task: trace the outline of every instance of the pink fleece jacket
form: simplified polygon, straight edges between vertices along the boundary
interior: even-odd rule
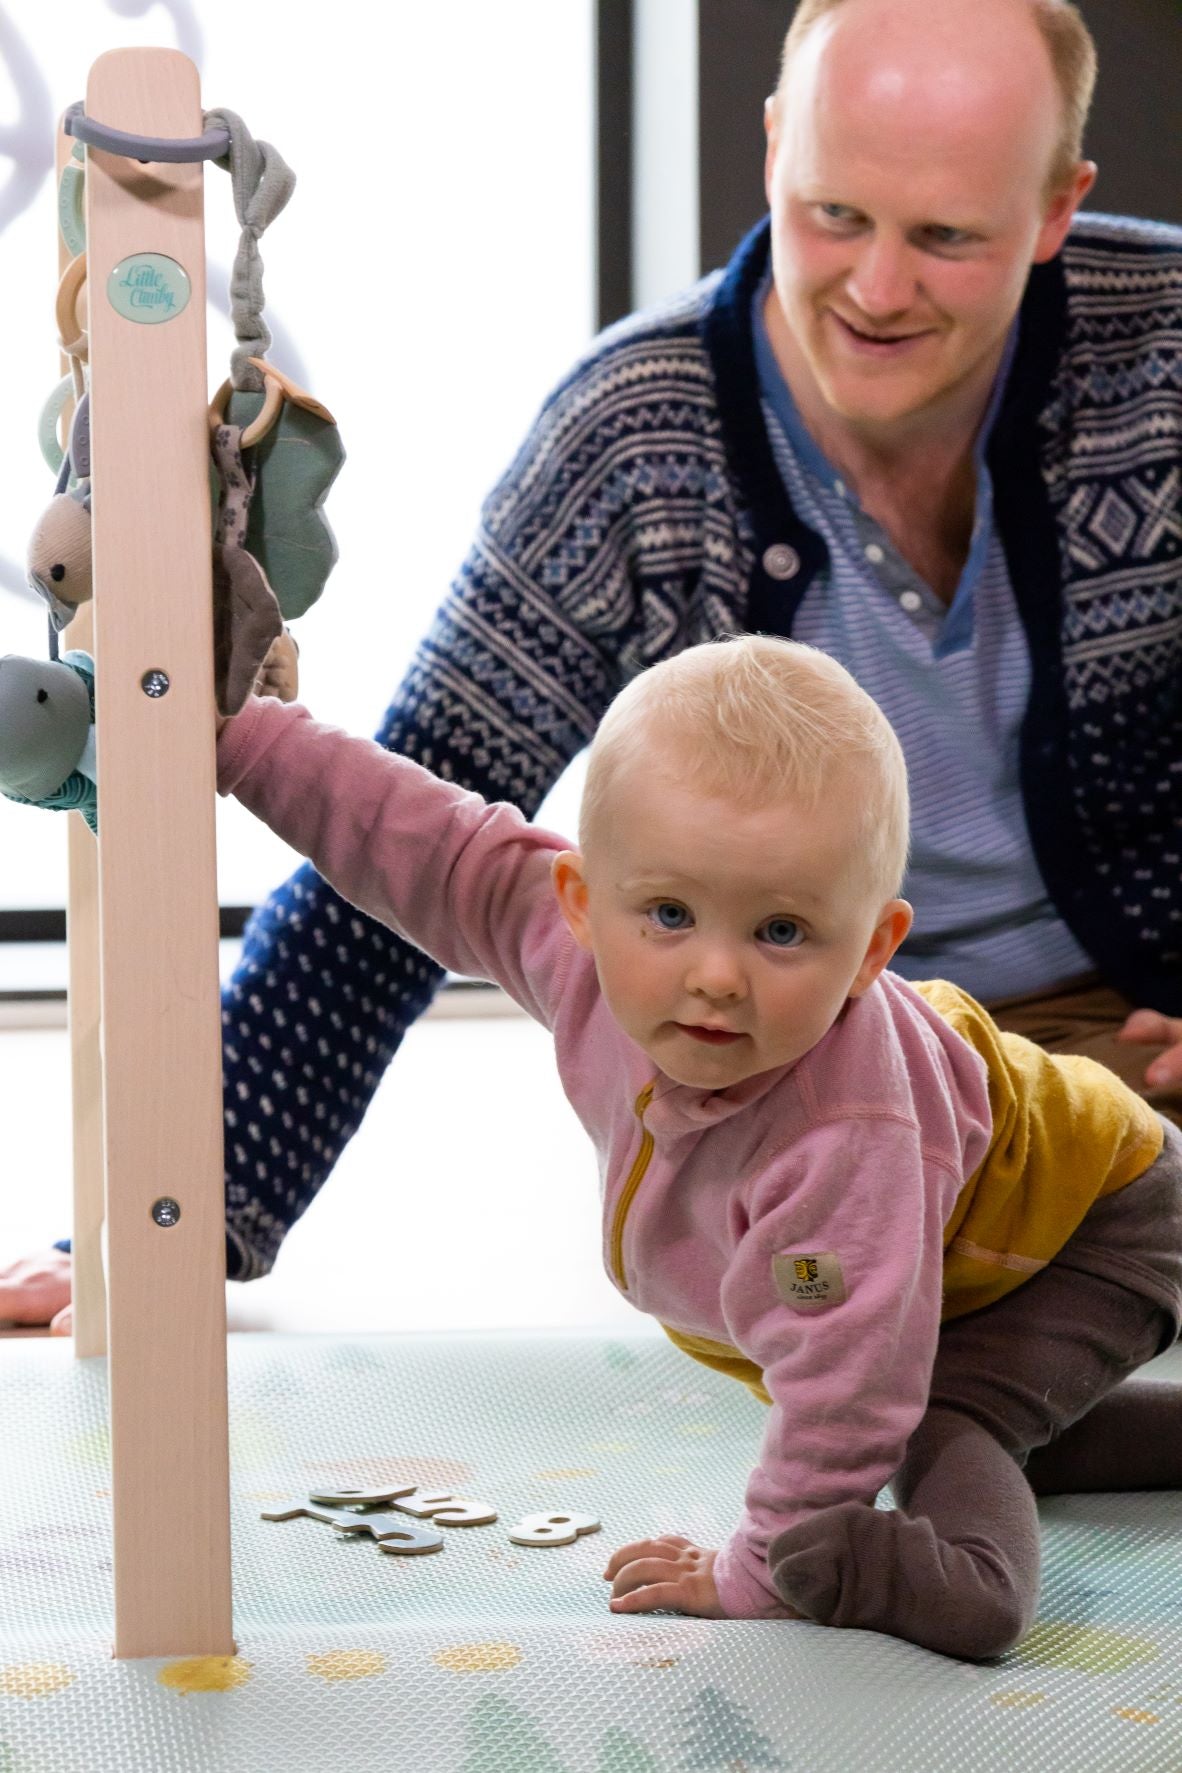
[[[346,899],[396,930],[455,973],[492,980],[553,1033],[562,1085],[598,1152],[602,1182],[604,1257],[610,1279],[632,1304],[678,1332],[736,1348],[761,1369],[772,1403],[741,1517],[714,1566],[720,1601],[730,1618],[776,1617],[788,1611],[772,1587],[765,1556],[771,1538],[810,1511],[846,1500],[870,1501],[898,1467],[907,1441],[925,1408],[941,1316],[943,1230],[964,1183],[986,1154],[991,1122],[984,1061],[904,981],[885,973],[799,1062],[717,1093],[681,1086],[664,1076],[614,1022],[602,998],[593,961],[572,939],[556,905],[549,865],[566,841],[363,740],[315,723],[304,708],[255,699],[223,731],[218,744],[219,790],[236,796],[317,867]],[[653,1084],[641,1124],[636,1101]]]

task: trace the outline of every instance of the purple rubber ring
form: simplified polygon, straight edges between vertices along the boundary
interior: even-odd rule
[[[63,120],[64,131],[90,147],[148,163],[187,163],[222,158],[230,147],[230,134],[224,127],[213,128],[199,138],[179,139],[143,136],[114,129],[85,116],[84,105],[81,101],[69,108]]]

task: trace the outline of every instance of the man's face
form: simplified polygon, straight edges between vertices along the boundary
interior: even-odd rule
[[[654,760],[624,769],[612,789],[610,812],[584,858],[560,857],[555,876],[559,899],[578,940],[593,953],[603,996],[618,1023],[663,1073],[681,1084],[714,1090],[796,1061],[821,1039],[849,998],[872,983],[910,923],[909,907],[891,900],[894,921],[883,940],[874,935],[885,908],[871,902],[857,862],[856,792],[833,793],[807,809],[787,801],[745,809],[696,789]]]
[[[1048,205],[1045,187],[1058,132],[1058,92],[1037,36],[1026,47],[1036,65],[1019,72],[990,53],[959,66],[947,43],[885,28],[876,54],[867,47],[868,8],[853,0],[805,37],[768,112],[767,190],[771,213],[775,304],[768,303],[773,343],[795,389],[803,382],[806,412],[819,401],[841,420],[868,429],[895,426],[964,398],[971,405],[991,383],[1032,263],[1054,256],[1087,183]],[[908,16],[905,7],[884,17],[887,28]],[[859,12],[863,29],[850,41],[848,28]]]

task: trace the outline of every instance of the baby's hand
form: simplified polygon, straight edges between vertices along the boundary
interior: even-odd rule
[[[72,1284],[72,1259],[70,1255],[54,1248],[31,1257],[19,1259],[0,1268],[0,1320],[22,1325],[49,1325],[52,1334],[70,1334],[72,1330],[71,1294]]]
[[[618,1613],[636,1613],[666,1609],[693,1616],[725,1618],[714,1583],[713,1568],[718,1552],[696,1547],[686,1538],[671,1534],[627,1544],[614,1553],[603,1575],[613,1583],[610,1609]]]

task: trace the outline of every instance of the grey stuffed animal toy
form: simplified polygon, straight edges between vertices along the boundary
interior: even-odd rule
[[[10,655],[0,658],[0,793],[17,802],[60,810],[80,809],[92,830],[97,831],[97,774],[94,725],[94,664],[89,654],[76,649],[53,661]]]

